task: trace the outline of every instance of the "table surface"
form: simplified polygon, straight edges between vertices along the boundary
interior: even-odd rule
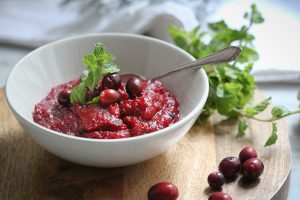
[[[289,135],[291,144],[292,152],[292,170],[290,184],[290,188],[289,193],[288,200],[295,200],[299,199],[300,193],[299,187],[300,185],[300,147],[299,143],[300,139],[300,115],[295,115],[297,116],[292,116],[286,119],[289,131]],[[290,109],[294,109],[298,108],[299,104],[297,100],[297,94],[300,89],[299,84],[273,84],[267,84],[258,84],[258,89],[266,96],[272,96],[273,104],[278,105],[276,104],[284,105]],[[4,86],[6,78],[14,65],[24,56],[32,50],[19,47],[1,45],[0,48],[0,87]]]

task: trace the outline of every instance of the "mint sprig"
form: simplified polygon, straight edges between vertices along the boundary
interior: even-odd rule
[[[115,59],[114,55],[111,54],[106,51],[106,49],[103,44],[99,43],[98,42],[95,46],[94,52],[92,54],[86,55],[83,58],[83,63],[86,67],[87,69],[83,71],[83,72],[80,79],[80,83],[74,87],[71,93],[70,99],[71,103],[75,103],[77,102],[82,103],[86,103],[86,92],[87,88],[92,93],[97,86],[101,78],[106,74],[119,72],[120,70],[117,65],[113,63]]]
[[[253,99],[255,86],[254,76],[250,74],[254,63],[259,59],[259,55],[253,47],[254,35],[250,33],[250,29],[254,25],[260,24],[264,22],[264,17],[253,3],[249,12],[244,13],[244,17],[248,23],[238,29],[234,29],[228,26],[224,20],[219,21],[207,24],[207,31],[202,31],[200,26],[196,27],[191,31],[186,31],[180,28],[173,26],[169,26],[169,32],[176,45],[187,51],[197,59],[208,55],[231,45],[238,45],[242,50],[240,56],[232,63],[205,67],[209,81],[209,93],[207,101],[201,114],[197,120],[197,124],[206,119],[216,111],[222,115],[239,119],[238,124],[238,132],[237,137],[241,137],[245,135],[245,131],[248,126],[246,118],[264,122],[269,122],[273,123],[272,133],[265,146],[273,145],[277,139],[277,129],[275,121],[293,114],[300,113],[300,110],[290,111],[282,106],[277,106],[272,109],[272,117],[268,119],[257,118],[256,115],[264,111],[269,106],[271,98],[266,99],[253,107],[246,107]]]

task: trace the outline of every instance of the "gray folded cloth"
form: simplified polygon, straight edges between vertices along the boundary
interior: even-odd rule
[[[149,34],[160,39],[170,41],[170,37],[167,29],[169,24],[173,24],[183,27],[188,30],[190,30],[199,24],[199,19],[206,16],[208,11],[209,5],[218,0],[200,0],[196,1],[190,0],[114,0],[107,1],[101,0],[87,0],[83,1],[71,0],[38,0],[2,0],[0,8],[0,42],[36,47],[52,41],[66,37],[88,33],[105,32],[123,32],[141,34]],[[62,2],[68,2],[68,5],[62,6]]]
[[[255,81],[261,83],[279,82],[290,83],[299,83],[300,85],[300,69],[299,71],[295,70],[279,70],[273,69],[271,70],[263,70],[255,71],[253,74],[255,78]]]

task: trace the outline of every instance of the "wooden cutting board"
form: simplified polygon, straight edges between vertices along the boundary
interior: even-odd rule
[[[33,142],[20,126],[10,111],[6,102],[3,89],[0,89],[0,199],[66,199],[70,200],[85,199],[91,200],[96,199],[108,199],[141,200],[146,199],[148,188],[157,182],[169,181],[177,185],[180,193],[179,200],[205,200],[212,191],[207,185],[207,175],[217,169],[218,163],[226,156],[237,156],[241,148],[247,145],[254,147],[258,152],[260,159],[265,163],[265,171],[259,180],[250,184],[245,183],[240,177],[233,181],[224,185],[222,191],[231,195],[234,200],[263,200],[268,199],[279,200],[286,199],[288,191],[289,177],[291,166],[291,151],[286,126],[283,121],[278,121],[278,132],[279,136],[277,144],[270,147],[264,148],[264,144],[271,131],[271,124],[250,121],[250,125],[245,137],[236,139],[236,121],[232,120],[221,121],[220,117],[214,115],[204,126],[194,126],[184,138],[166,152],[148,161],[127,167],[110,169],[86,167],[63,160],[49,153]],[[262,96],[256,95],[256,101],[262,100]],[[261,116],[267,116],[268,111]]]

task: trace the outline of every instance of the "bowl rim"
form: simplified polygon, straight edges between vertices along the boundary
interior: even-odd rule
[[[38,128],[42,130],[43,134],[55,134],[52,136],[62,137],[66,139],[74,139],[80,141],[100,143],[108,143],[131,142],[139,140],[143,140],[149,138],[157,136],[162,136],[166,134],[175,130],[189,121],[196,116],[199,111],[204,105],[207,99],[209,90],[208,80],[207,75],[202,68],[197,71],[198,75],[202,75],[204,84],[202,86],[204,91],[203,96],[191,112],[174,124],[160,130],[146,134],[133,137],[124,138],[116,139],[98,139],[86,138],[64,134],[47,128],[27,119],[27,118],[18,113],[11,103],[10,98],[12,98],[9,94],[8,90],[12,75],[16,69],[20,66],[22,62],[36,52],[40,51],[51,46],[73,40],[78,40],[93,37],[121,37],[136,38],[149,41],[150,42],[159,43],[168,47],[168,48],[172,48],[188,57],[192,60],[196,59],[191,55],[182,49],[172,44],[165,41],[147,36],[140,35],[128,33],[121,33],[107,32],[105,33],[96,33],[86,34],[64,38],[53,42],[48,43],[40,47],[35,49],[22,58],[21,60],[17,62],[9,74],[5,84],[5,95],[9,106],[15,115],[16,115],[29,125]]]

